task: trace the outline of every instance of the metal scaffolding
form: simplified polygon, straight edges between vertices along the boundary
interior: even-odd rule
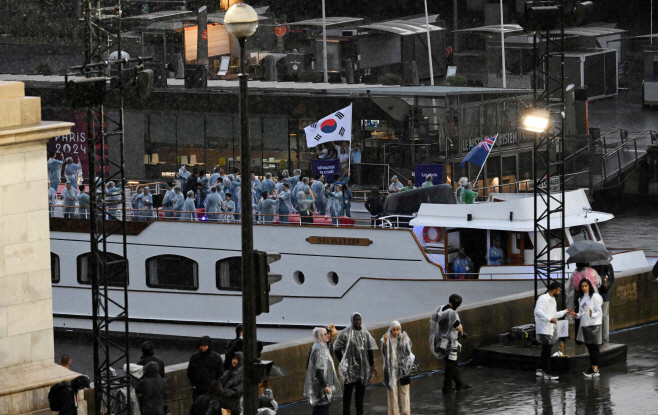
[[[565,277],[565,253],[564,162],[565,158],[564,147],[565,104],[564,65],[564,16],[561,8],[557,30],[538,31],[534,33],[533,42],[534,59],[533,88],[535,108],[546,109],[550,112],[549,127],[546,132],[537,134],[534,147],[534,238],[535,249],[534,264],[534,277],[535,300],[538,295],[538,284],[540,280],[547,288],[552,279],[559,279],[564,287]],[[538,242],[542,234],[547,242],[544,248],[538,250]],[[563,309],[566,297],[562,296]]]

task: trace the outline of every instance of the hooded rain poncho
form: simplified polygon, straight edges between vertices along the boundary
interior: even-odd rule
[[[407,377],[411,374],[415,359],[415,355],[411,352],[412,342],[407,333],[401,331],[396,339],[393,338],[391,332],[395,327],[401,327],[399,322],[393,320],[386,334],[388,335],[388,341],[384,342],[384,336],[381,340],[381,348],[383,359],[384,385],[391,389],[396,389],[399,379]]]
[[[447,357],[451,350],[459,348],[458,337],[459,333],[454,327],[455,322],[459,321],[459,315],[453,308],[443,305],[436,309],[430,320],[430,334],[429,339],[430,345],[430,349],[433,355],[439,359]]]
[[[220,396],[220,400],[222,404],[222,408],[230,410],[232,414],[240,414],[240,403],[243,393],[243,356],[242,352],[236,352],[234,358],[238,358],[238,364],[234,367],[232,367],[221,376],[220,381],[222,389]]]
[[[315,342],[311,350],[308,363],[303,395],[308,398],[311,405],[316,406],[329,404],[333,398],[342,397],[342,392],[339,379],[336,373],[331,353],[323,338],[323,330],[317,328],[314,330],[315,338]],[[328,395],[323,389],[328,386],[331,392]]]
[[[371,370],[368,355],[368,351],[377,350],[376,341],[364,327],[359,330],[355,329],[353,323],[354,317],[361,314],[355,313],[351,315],[350,326],[340,331],[334,345],[334,350],[343,352],[343,355],[339,367],[339,373],[345,384],[360,382],[365,385],[369,384]]]

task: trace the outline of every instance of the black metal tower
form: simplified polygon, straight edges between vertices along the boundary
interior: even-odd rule
[[[565,94],[564,41],[564,1],[558,1],[559,9],[557,21],[557,30],[550,28],[544,31],[536,31],[533,38],[535,63],[533,81],[534,107],[541,109],[548,110],[550,114],[549,126],[545,132],[537,134],[534,147],[534,174],[533,178],[534,190],[534,237],[535,255],[534,259],[535,299],[538,295],[538,285],[540,280],[547,288],[552,279],[559,278],[564,288],[565,276],[565,235],[564,224],[565,218],[564,193],[564,146]],[[545,248],[539,249],[538,242],[542,234],[547,242]],[[563,308],[566,296],[562,296]]]

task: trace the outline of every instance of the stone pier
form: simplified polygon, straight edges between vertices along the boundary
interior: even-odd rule
[[[71,122],[41,122],[41,102],[39,97],[26,97],[23,82],[0,82],[0,414],[51,414],[47,398],[49,388],[57,382],[73,379],[77,374],[56,364],[54,354],[48,205],[47,188],[48,182],[46,144],[49,138],[70,133]],[[86,413],[86,404],[81,402],[79,413]]]

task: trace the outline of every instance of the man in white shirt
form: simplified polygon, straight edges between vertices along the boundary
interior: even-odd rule
[[[561,318],[567,313],[571,312],[571,309],[563,310],[558,312],[555,297],[559,295],[561,291],[561,286],[558,282],[554,281],[549,284],[547,293],[540,296],[537,300],[534,311],[537,341],[542,345],[541,360],[541,368],[536,370],[536,377],[542,377],[547,380],[557,380],[558,376],[552,375],[550,369],[550,360],[552,352],[552,346],[557,339],[557,319]]]

